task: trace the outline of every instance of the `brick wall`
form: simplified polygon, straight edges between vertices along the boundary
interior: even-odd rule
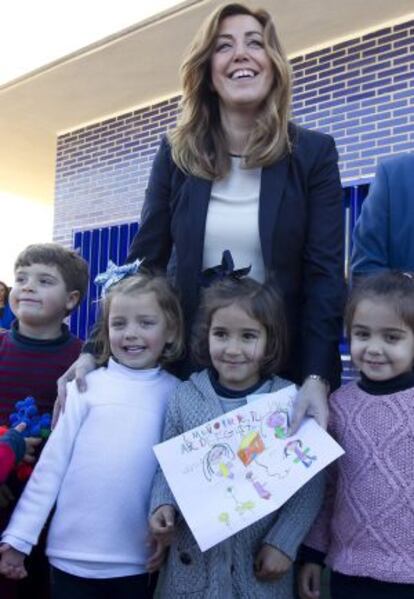
[[[136,221],[139,215],[152,160],[162,135],[175,123],[178,109],[179,97],[174,97],[165,101],[96,123],[58,137],[57,152],[54,234],[54,241],[68,245],[72,244],[73,231],[84,229],[91,229],[103,225]]]
[[[339,151],[342,182],[358,182],[371,177],[378,159],[393,154],[410,152],[414,150],[414,20],[368,34],[291,60],[295,77],[293,113],[297,123],[329,133],[334,136]]]
[[[414,22],[412,21],[355,38],[291,60],[295,78],[293,113],[296,122],[307,127],[327,132],[335,137],[339,151],[341,173],[344,184],[369,180],[372,176],[377,160],[388,155],[412,151],[414,147]],[[174,98],[79,129],[58,137],[56,180],[55,221],[54,239],[59,242],[70,244],[74,230],[93,228],[105,224],[134,221],[138,218],[151,162],[161,136],[176,120],[179,97]]]

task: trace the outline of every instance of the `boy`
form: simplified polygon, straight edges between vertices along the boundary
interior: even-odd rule
[[[75,252],[53,243],[31,245],[20,253],[15,263],[15,281],[9,301],[16,318],[10,331],[0,332],[0,424],[8,424],[8,417],[14,410],[15,402],[31,395],[35,397],[39,408],[39,412],[52,411],[55,398],[57,380],[80,354],[81,341],[70,333],[63,320],[78,305],[86,291],[88,282],[88,264]]]
[[[30,245],[19,254],[15,263],[15,281],[8,301],[16,317],[10,331],[0,332],[0,424],[7,424],[16,402],[30,395],[35,398],[41,414],[46,411],[51,412],[55,401],[57,380],[77,358],[81,349],[81,341],[71,334],[67,326],[63,321],[78,305],[86,291],[88,283],[88,267],[86,261],[75,252],[53,243]],[[32,573],[22,586],[12,581],[0,580],[0,599],[11,599],[37,596],[46,599],[48,595],[47,568],[46,558],[42,555],[39,562],[37,556],[32,556]],[[5,526],[14,506],[14,500],[7,511],[2,509],[0,525]],[[12,481],[11,485],[16,499],[20,493],[22,485]],[[3,497],[10,498],[10,490],[4,487]]]

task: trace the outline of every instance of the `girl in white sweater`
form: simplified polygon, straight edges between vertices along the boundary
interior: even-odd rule
[[[103,300],[103,316],[99,336],[101,351],[100,364],[106,364],[89,375],[87,391],[80,395],[74,383],[70,385],[67,406],[48,442],[2,538],[0,571],[10,578],[19,579],[26,576],[24,560],[35,544],[52,508],[56,505],[49,531],[46,550],[52,569],[52,597],[61,599],[151,598],[155,580],[148,572],[157,568],[162,553],[149,545],[147,518],[151,484],[157,463],[151,447],[160,441],[167,401],[177,385],[177,379],[159,366],[179,358],[183,347],[182,318],[178,299],[165,279],[138,274],[122,280],[110,288]]]

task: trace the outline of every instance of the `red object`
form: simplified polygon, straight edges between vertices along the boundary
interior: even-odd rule
[[[15,463],[15,455],[13,449],[9,445],[5,443],[0,443],[0,484],[4,483],[10,474],[14,467]],[[4,430],[3,432],[0,434],[4,434]]]
[[[0,484],[6,481],[12,470],[15,465],[15,461],[16,457],[13,450],[5,442],[0,445]],[[20,462],[15,468],[16,475],[19,480],[24,482],[28,480],[33,470],[33,466],[24,462]],[[0,439],[9,429],[6,425],[0,425]]]
[[[24,482],[24,481],[28,480],[31,475],[33,471],[33,466],[24,462],[20,462],[16,467],[16,475],[19,480]]]

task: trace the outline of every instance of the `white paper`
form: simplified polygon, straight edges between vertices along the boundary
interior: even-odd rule
[[[345,452],[313,419],[306,419],[297,433],[291,437],[286,436],[297,388],[293,385],[276,392],[250,396],[248,404],[154,447],[154,451],[183,515],[203,552],[282,506],[296,491],[321,470]]]

